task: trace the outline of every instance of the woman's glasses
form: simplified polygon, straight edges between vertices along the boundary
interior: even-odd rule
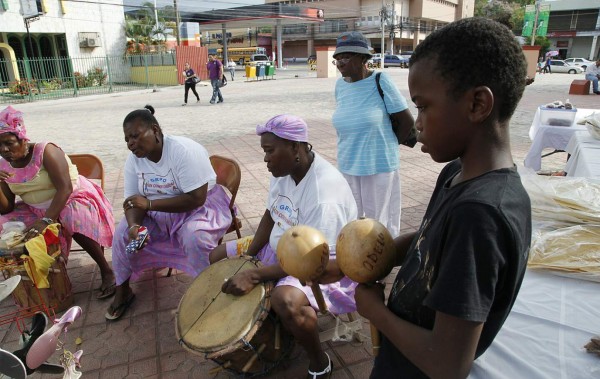
[[[356,56],[354,54],[353,56],[346,58],[342,58],[333,60],[332,63],[335,66],[337,66],[341,64],[345,65],[346,64],[353,58]]]

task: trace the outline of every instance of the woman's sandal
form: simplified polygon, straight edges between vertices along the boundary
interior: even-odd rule
[[[314,372],[310,370],[308,370],[308,374],[311,376],[310,379],[318,379],[316,378],[322,375],[329,374],[326,378],[330,378],[332,374],[333,368],[333,363],[327,353],[325,353],[328,359],[328,366],[323,370],[319,372]]]
[[[82,313],[82,309],[78,306],[73,306],[66,311],[54,324],[39,337],[34,342],[29,349],[26,356],[26,365],[31,369],[36,369],[41,365],[56,351],[59,344],[59,337]]]
[[[114,296],[116,292],[116,283],[113,282],[113,283],[108,286],[104,288],[101,288],[103,287],[98,288],[99,294],[95,298],[99,300],[108,298]]]
[[[121,303],[114,308],[113,307],[112,312],[109,311],[111,307],[109,307],[109,309],[105,314],[105,318],[110,321],[118,320],[125,312],[129,307],[135,298],[135,294],[134,293],[130,293],[128,297]]]

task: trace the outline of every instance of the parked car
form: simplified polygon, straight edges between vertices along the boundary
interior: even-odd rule
[[[596,62],[583,58],[569,58],[564,60],[568,64],[581,67],[585,70],[586,69],[588,65],[593,64]]]
[[[562,60],[553,60],[555,59],[551,60],[551,67],[552,73],[561,73],[576,74],[580,74],[584,72],[584,70],[582,67],[576,66],[571,65]]]
[[[386,53],[384,60],[384,66],[385,68],[390,67],[401,67],[405,68],[408,67],[408,59],[402,57],[398,55],[387,55]],[[379,65],[381,61],[381,58],[372,58],[373,65]]]
[[[261,54],[253,54],[251,56],[249,64],[252,65],[270,65],[271,63],[267,55]]]
[[[413,53],[413,51],[405,51],[399,54],[399,55],[407,60],[407,62],[409,61]]]

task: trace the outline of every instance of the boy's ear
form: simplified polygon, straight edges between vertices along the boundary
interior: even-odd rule
[[[485,121],[489,116],[492,112],[494,107],[494,96],[490,88],[486,86],[479,86],[471,89],[471,107],[470,111],[469,116],[470,121],[474,123],[481,123]]]

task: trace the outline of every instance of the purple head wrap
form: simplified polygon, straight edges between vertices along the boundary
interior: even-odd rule
[[[300,142],[308,142],[308,128],[306,122],[299,117],[294,115],[282,114],[269,119],[264,125],[258,125],[256,128],[257,135],[261,135],[268,132],[272,133],[283,139]]]
[[[18,111],[10,106],[9,106],[0,112],[0,134],[8,133],[12,133],[16,135],[19,140],[29,140],[26,135],[25,125],[23,121],[22,112]]]

